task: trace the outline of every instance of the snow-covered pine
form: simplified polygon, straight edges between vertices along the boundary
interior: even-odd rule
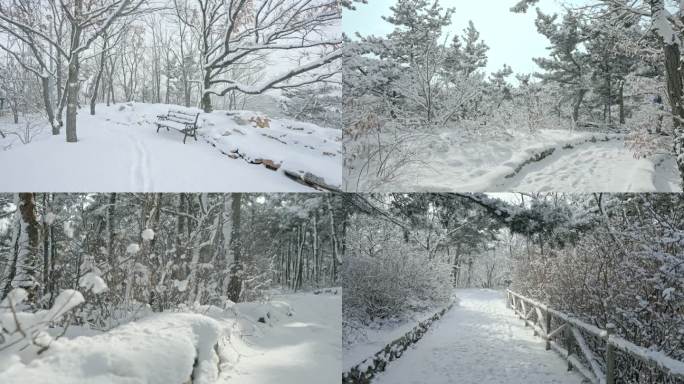
[[[684,173],[681,99],[684,91],[681,79],[680,50],[681,22],[675,17],[680,1],[635,1],[628,4],[612,0],[592,0],[546,12],[544,3],[537,0],[520,0],[510,10],[515,13],[528,12],[536,14],[534,25],[540,37],[548,42],[546,54],[531,59],[538,69],[529,74],[507,65],[488,74],[489,48],[477,29],[477,20],[468,23],[462,34],[452,35],[451,19],[458,11],[441,6],[446,2],[398,0],[383,19],[392,30],[384,36],[368,36],[362,31],[349,31],[343,68],[345,124],[345,183],[347,190],[384,192],[438,190],[465,191],[556,190],[584,192],[590,190],[623,191],[680,191]],[[361,11],[348,10],[349,14],[361,18]],[[625,174],[625,168],[643,171]],[[585,169],[580,164],[592,163],[593,167]],[[589,171],[596,177],[585,177]]]

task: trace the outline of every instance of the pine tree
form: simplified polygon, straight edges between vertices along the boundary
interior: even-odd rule
[[[460,68],[467,77],[482,68],[486,67],[488,61],[487,54],[489,47],[480,38],[480,34],[475,27],[473,22],[469,20],[469,25],[464,31],[463,39],[464,45],[462,50]]]
[[[558,15],[547,15],[537,10],[536,24],[538,32],[545,36],[551,42],[549,57],[535,58],[535,63],[545,71],[535,75],[545,82],[553,82],[561,84],[573,100],[573,109],[572,118],[575,125],[579,119],[579,112],[585,97],[590,89],[588,81],[591,72],[589,55],[580,48],[586,40],[585,32],[582,23],[574,12],[568,9],[561,22],[557,23]]]
[[[393,14],[382,19],[395,26],[394,31],[387,36],[387,40],[393,43],[394,50],[391,55],[401,63],[415,64],[417,58],[421,57],[430,51],[434,51],[443,28],[451,24],[451,18],[454,12],[453,8],[443,9],[436,0],[431,5],[428,0],[398,0],[396,4],[390,8]]]

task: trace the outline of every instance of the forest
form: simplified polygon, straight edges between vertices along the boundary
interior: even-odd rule
[[[341,277],[345,291],[343,301],[344,382],[363,382],[362,376],[374,383],[409,382],[414,379],[448,383],[455,370],[466,383],[480,380],[519,383],[550,381],[580,384],[585,377],[565,373],[566,367],[549,352],[528,347],[532,334],[505,304],[501,291],[507,289],[536,301],[578,320],[588,329],[614,326],[616,335],[647,350],[655,360],[648,363],[620,350],[614,362],[615,383],[680,383],[684,356],[682,283],[684,278],[682,196],[674,194],[394,194],[355,195],[358,212],[350,217],[353,224]],[[602,341],[582,331],[574,353],[591,371],[606,372]],[[524,311],[526,327],[533,323],[530,313]],[[583,353],[592,353],[594,358],[582,359]],[[546,327],[534,334],[551,333]],[[520,366],[527,364],[536,368],[530,371]],[[374,374],[357,376],[366,369]],[[520,336],[510,329],[522,329]]]
[[[285,334],[271,334],[263,340],[284,340],[291,344],[301,340],[288,339],[278,322],[300,313],[318,313],[319,318],[291,319],[315,323],[325,319],[330,323],[315,325],[315,330],[301,329],[314,345],[328,345],[319,349],[322,370],[328,369],[326,355],[332,365],[339,364],[339,316],[341,292],[334,288],[338,284],[347,222],[345,198],[341,195],[287,194],[132,194],[128,193],[86,194],[20,193],[0,196],[0,314],[2,329],[0,335],[0,370],[2,376],[18,380],[41,379],[53,374],[66,383],[75,380],[96,380],[96,376],[109,374],[107,366],[88,363],[102,354],[115,361],[124,360],[130,345],[115,336],[137,326],[162,319],[171,322],[186,321],[178,315],[190,313],[205,315],[182,329],[202,331],[207,316],[220,320],[221,327],[238,328],[233,334],[224,330],[213,336],[218,346],[224,337],[240,339],[258,331],[242,324],[268,324],[268,330]],[[190,369],[169,378],[167,382],[184,382],[191,374],[200,382],[225,382],[216,371],[214,377],[192,372],[194,358],[174,358],[183,348],[169,351],[170,361]],[[146,341],[150,350],[140,358],[150,377],[165,369],[165,361],[154,361],[155,354],[164,352],[165,344],[151,338]],[[69,365],[50,362],[70,345],[74,352],[64,357],[77,359],[84,372],[69,372]],[[215,369],[222,364],[237,364],[233,357],[212,344],[220,357],[197,356]],[[108,353],[96,350],[105,337],[115,338],[122,348]],[[92,345],[84,346],[69,337],[92,334]],[[241,350],[238,354],[254,355],[255,351]],[[163,376],[145,382],[165,382]],[[36,359],[44,361],[43,365],[29,365]],[[25,365],[13,361],[18,353]],[[312,370],[304,368],[300,375],[310,375]],[[337,379],[340,370],[334,369],[331,374]],[[261,366],[262,375],[269,368]]]
[[[528,0],[494,6],[511,8],[506,17],[496,21],[500,24],[530,14],[535,15],[533,28],[546,47],[546,55],[529,58],[534,65],[525,71],[506,65],[494,70],[488,64],[493,49],[483,37],[475,19],[457,33],[452,21],[464,7],[454,1],[396,0],[378,22],[387,24],[391,31],[385,35],[368,35],[362,30],[345,30],[344,89],[346,165],[344,181],[351,191],[462,191],[655,192],[680,191],[684,170],[680,103],[683,89],[680,70],[682,27],[678,17],[679,1],[629,1],[609,0],[569,1],[552,8],[548,1]],[[520,41],[519,56],[529,55],[524,41]],[[490,41],[502,31],[488,31]],[[514,37],[522,32],[509,30]],[[359,14],[366,5],[359,4]]]

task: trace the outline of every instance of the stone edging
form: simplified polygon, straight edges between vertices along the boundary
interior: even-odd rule
[[[369,384],[376,374],[383,372],[389,363],[401,357],[404,351],[420,340],[432,325],[435,322],[443,317],[445,313],[451,309],[455,302],[452,301],[449,305],[425,320],[420,322],[411,330],[399,338],[389,343],[380,351],[353,367],[342,375],[342,384]]]

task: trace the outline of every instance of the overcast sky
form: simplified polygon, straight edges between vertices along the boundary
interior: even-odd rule
[[[440,0],[442,8],[455,7],[455,13],[452,19],[452,24],[447,31],[451,37],[456,33],[461,35],[469,20],[473,21],[482,38],[490,48],[487,72],[492,72],[501,68],[505,64],[510,65],[516,73],[530,73],[539,70],[532,60],[533,57],[546,56],[546,49],[548,42],[545,38],[537,33],[534,23],[536,12],[533,8],[526,14],[517,14],[510,12],[510,8],[520,0]],[[384,35],[393,30],[392,25],[382,20],[381,16],[391,14],[389,7],[394,4],[396,0],[369,0],[367,5],[359,4],[356,11],[345,11],[343,18],[343,31],[350,35],[357,31],[365,35]],[[559,0],[541,0],[538,5],[545,13],[560,12],[562,8]]]

